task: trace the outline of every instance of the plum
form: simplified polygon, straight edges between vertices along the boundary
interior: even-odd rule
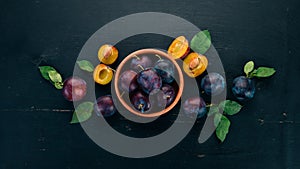
[[[108,117],[113,115],[116,111],[116,109],[114,105],[113,100],[111,95],[105,95],[107,96],[102,96],[97,99],[95,106],[95,111],[97,115],[97,116],[101,116],[100,113],[105,117]]]
[[[161,78],[153,68],[148,68],[138,73],[137,77],[137,81],[139,85],[145,93],[150,94],[150,93],[153,94],[157,93],[162,86],[162,80]]]
[[[110,83],[113,77],[113,70],[108,66],[104,64],[99,64],[94,70],[93,77],[95,82],[102,85],[106,85],[106,84]]]
[[[112,64],[117,60],[118,56],[118,52],[117,48],[111,45],[107,44],[103,45],[102,45],[98,51],[98,58],[100,61],[100,62],[105,64],[108,65]]]
[[[168,49],[168,54],[169,54],[175,59],[181,58],[182,59],[188,54],[190,50],[188,41],[184,36],[180,36],[176,38],[171,44]]]
[[[136,80],[137,78],[137,73],[135,71],[131,70],[126,70],[128,71],[124,71],[120,76],[119,81],[119,89],[120,87],[123,91],[130,92],[136,89],[137,87],[138,89],[138,85]]]
[[[65,99],[69,101],[78,101],[84,98],[86,94],[87,90],[87,86],[86,81],[78,77],[69,77],[64,81],[63,90],[62,88],[62,93]]]
[[[184,113],[189,117],[193,117],[197,116],[197,118],[199,118],[203,117],[206,113],[207,112],[206,105],[205,101],[200,97],[198,96],[194,97],[192,97],[187,99],[184,103],[183,106]]]
[[[160,76],[161,77],[163,82],[166,83],[172,83],[174,80],[174,69],[175,71],[174,65],[171,61],[163,59],[161,59],[157,61],[154,67],[156,71]]]
[[[208,65],[208,58],[207,60],[206,56],[199,54],[195,52],[192,52],[184,59],[183,64],[183,69],[186,74],[190,77],[194,78],[202,74],[206,69]]]
[[[158,95],[157,101],[158,99],[158,104],[162,103],[166,103],[163,106],[167,107],[174,101],[176,97],[176,93],[173,87],[167,84],[163,84],[162,88],[161,89],[163,95],[161,96]]]
[[[207,75],[202,79],[201,83],[201,87],[205,92],[208,95],[217,95],[223,92],[225,88],[225,80],[222,75],[221,75],[217,73],[208,73],[208,75]]]
[[[138,90],[136,91],[131,93],[130,96],[130,100],[135,109],[136,109],[142,113],[144,113],[150,109],[151,107],[151,106],[148,96],[142,91]]]
[[[141,70],[141,67],[145,69],[150,67],[153,66],[153,62],[152,61],[149,57],[150,56],[144,55],[140,57],[138,56],[137,56],[131,60],[131,62],[130,67],[135,70]]]
[[[239,101],[243,101],[248,100],[254,97],[255,91],[255,85],[253,79],[248,78],[244,76],[239,76],[233,80],[233,84],[232,91],[234,95]]]

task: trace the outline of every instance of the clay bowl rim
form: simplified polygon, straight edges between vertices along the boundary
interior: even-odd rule
[[[118,99],[125,108],[132,113],[138,116],[145,117],[157,117],[162,115],[168,112],[175,107],[175,106],[179,101],[182,95],[184,86],[184,79],[182,71],[180,67],[174,58],[173,58],[166,53],[160,50],[156,49],[140,49],[130,54],[123,59],[116,70],[114,78],[115,78],[114,83],[115,91]],[[136,56],[143,55],[145,54],[156,54],[162,57],[163,58],[164,57],[171,61],[174,65],[176,70],[177,70],[179,78],[179,87],[177,95],[174,101],[166,108],[158,112],[148,114],[144,114],[135,109],[127,104],[121,96],[121,94],[118,85],[119,77],[121,72],[120,72],[127,61],[128,61]]]

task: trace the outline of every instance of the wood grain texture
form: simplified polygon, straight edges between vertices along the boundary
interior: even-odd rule
[[[232,0],[228,1],[210,0],[161,1],[145,0],[134,1],[114,0],[92,0],[88,1],[70,0],[59,1],[47,0],[15,0],[7,1],[1,0],[0,5],[0,69],[2,73],[0,103],[0,169],[19,168],[122,168],[210,168],[235,169],[274,168],[272,169],[300,168],[297,152],[300,148],[299,142],[300,116],[298,112],[299,98],[298,84],[300,71],[299,46],[299,31],[300,25],[299,0]],[[60,92],[40,77],[37,66],[41,64],[53,65],[61,72],[64,78],[72,74],[74,64],[82,46],[85,42],[94,32],[107,23],[125,15],[146,11],[163,12],[173,14],[188,20],[196,25],[201,29],[209,29],[212,35],[213,44],[218,51],[225,68],[229,90],[233,78],[241,74],[243,65],[249,60],[254,60],[257,65],[272,66],[278,70],[275,76],[269,79],[257,81],[257,92],[254,100],[248,102],[239,114],[230,118],[232,124],[227,140],[221,145],[214,136],[203,144],[198,144],[197,140],[204,120],[199,120],[189,134],[181,143],[171,150],[161,155],[145,159],[130,159],[117,156],[109,153],[97,146],[84,132],[79,125],[69,125],[73,109],[72,104],[64,100]],[[147,136],[150,130],[154,134],[160,132],[172,122],[170,115],[159,121],[160,126],[146,125],[141,126],[130,122],[117,115],[108,121],[117,130],[132,136]],[[151,47],[159,47],[166,48],[170,42],[169,38],[147,34],[129,38],[117,44],[119,51],[125,56],[138,48]],[[107,94],[99,87],[97,87],[98,95]],[[230,92],[227,97],[233,98]]]

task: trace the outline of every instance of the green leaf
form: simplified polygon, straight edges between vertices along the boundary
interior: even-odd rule
[[[51,82],[57,89],[61,89],[63,88],[63,84],[62,82],[63,80],[61,76],[53,67],[49,66],[40,66],[39,69],[42,76],[43,77],[47,80]]]
[[[54,82],[54,86],[57,88],[55,89],[62,89],[63,87],[63,83],[61,82],[57,82],[55,84]]]
[[[196,52],[201,54],[205,54],[210,47],[211,45],[211,38],[210,34],[208,30],[203,30],[205,31],[202,31],[198,33],[192,38],[191,43],[191,49]]]
[[[60,74],[56,71],[55,70],[53,71],[49,71],[48,74],[49,77],[52,82],[55,83],[62,82],[62,78]]]
[[[219,113],[219,109],[218,106],[214,105],[210,106],[208,114],[208,116],[215,115],[213,114]]]
[[[86,60],[83,60],[75,62],[79,65],[80,69],[81,69],[88,72],[93,72],[94,71],[94,67],[92,63]]]
[[[70,122],[71,124],[83,122],[87,120],[91,117],[93,111],[94,105],[94,103],[92,102],[84,102],[79,105],[78,105],[73,114],[73,116],[71,122]]]
[[[248,78],[252,78],[255,77],[256,72],[257,74],[257,69],[254,69],[249,75],[248,73]]]
[[[273,75],[276,71],[274,68],[262,67],[260,67],[256,70],[255,71],[252,76],[257,77],[269,77]]]
[[[221,119],[219,123],[217,128],[216,129],[216,134],[218,138],[221,142],[224,142],[225,139],[227,134],[228,134],[230,125],[231,124],[228,118],[223,115],[222,114]]]
[[[220,122],[223,115],[219,113],[216,113],[214,117],[214,124],[216,128]]]
[[[244,71],[247,76],[249,75],[249,73],[253,71],[254,67],[254,62],[252,61],[250,61],[246,63],[244,67]]]
[[[236,114],[241,110],[242,106],[238,103],[234,101],[228,100],[226,100],[222,102],[219,105],[219,109],[223,110],[227,115],[232,115]]]
[[[53,67],[49,66],[40,66],[39,69],[41,74],[43,78],[50,81],[50,78],[48,72],[51,71],[56,71]]]

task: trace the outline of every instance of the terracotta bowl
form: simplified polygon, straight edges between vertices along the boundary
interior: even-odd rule
[[[121,104],[130,112],[138,116],[145,117],[156,117],[164,114],[170,111],[177,104],[180,99],[182,95],[184,84],[184,80],[182,72],[180,67],[174,59],[166,53],[162,51],[155,49],[142,49],[132,53],[123,59],[116,70],[114,77],[114,87],[116,94],[117,97]],[[118,87],[120,74],[124,71],[123,68],[126,63],[131,61],[131,59],[137,56],[148,55],[159,55],[162,59],[166,59],[170,61],[174,64],[176,73],[177,73],[178,77],[177,83],[178,85],[177,95],[173,102],[167,107],[164,109],[157,112],[148,113],[142,113],[134,108],[133,106],[129,105],[128,101],[127,101],[122,97],[123,93]]]

